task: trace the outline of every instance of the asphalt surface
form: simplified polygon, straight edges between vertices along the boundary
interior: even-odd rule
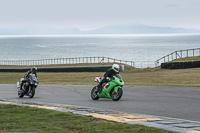
[[[90,92],[93,87],[92,85],[39,85],[36,91],[34,98],[30,99],[27,97],[22,98],[18,98],[16,85],[0,84],[0,99],[13,100],[18,101],[39,102],[61,104],[82,106],[102,109],[109,110],[113,110],[120,111],[126,113],[134,113],[152,115],[167,117],[196,121],[200,122],[200,87],[185,87],[163,86],[123,86],[123,95],[121,99],[117,102],[110,99],[100,99],[96,101],[92,100],[90,96]]]

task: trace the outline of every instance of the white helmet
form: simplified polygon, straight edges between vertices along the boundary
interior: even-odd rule
[[[114,64],[113,63],[112,68],[115,72],[119,72],[119,65],[118,64]]]

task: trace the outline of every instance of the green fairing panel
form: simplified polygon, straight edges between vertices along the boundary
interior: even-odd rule
[[[106,89],[105,85],[102,91],[100,95],[100,93],[97,93],[98,96],[102,98],[111,98],[110,93],[110,92],[115,86],[115,92],[117,92],[119,88],[119,87],[116,86],[123,86],[124,84],[124,82],[122,80],[115,76],[113,76],[114,78],[114,80],[112,80],[106,84],[110,86],[107,88]]]

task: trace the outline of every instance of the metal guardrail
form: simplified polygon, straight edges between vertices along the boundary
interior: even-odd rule
[[[72,64],[89,63],[120,63],[128,65],[134,67],[134,62],[132,61],[119,60],[117,59],[105,57],[78,57],[74,58],[64,58],[50,59],[46,59],[30,60],[0,60],[0,65],[7,65],[26,66],[43,65],[49,65],[66,64]]]
[[[200,56],[200,48],[196,48],[194,49],[189,49],[176,51],[161,58],[157,60],[156,60],[155,64],[157,65],[155,66],[160,66],[161,64],[162,63],[171,61],[176,59],[188,57]]]

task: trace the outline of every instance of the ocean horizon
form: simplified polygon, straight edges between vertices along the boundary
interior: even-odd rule
[[[136,62],[154,62],[162,57],[175,51],[183,50],[187,49],[200,48],[200,34],[193,34],[81,34],[59,35],[0,35],[0,47],[1,51],[0,54],[1,60],[30,60],[45,59],[64,58],[87,57],[106,57]]]

